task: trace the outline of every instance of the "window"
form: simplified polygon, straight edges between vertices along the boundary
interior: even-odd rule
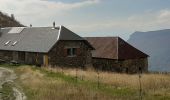
[[[14,41],[16,42],[13,42],[12,46],[15,46],[18,42],[19,41]]]
[[[67,51],[67,56],[72,56],[70,57],[75,56],[76,56],[76,52],[77,52],[76,48],[68,48]]]
[[[5,42],[5,46],[9,44],[11,41],[10,39],[9,41]]]
[[[7,33],[12,34],[17,33],[21,33],[24,29],[24,27],[14,27]]]

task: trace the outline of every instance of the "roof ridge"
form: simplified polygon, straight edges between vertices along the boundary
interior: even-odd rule
[[[58,37],[57,38],[57,42],[60,38],[60,37],[62,26],[60,24],[59,28]]]
[[[96,36],[94,37],[83,37],[86,38],[118,38],[118,36]]]

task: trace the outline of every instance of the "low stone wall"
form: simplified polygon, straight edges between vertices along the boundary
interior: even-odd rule
[[[128,73],[135,73],[139,72],[139,69],[143,70],[141,71],[143,72],[147,72],[148,70],[148,62],[147,58],[133,59],[125,60],[121,60],[105,59],[97,58],[93,58],[92,62],[95,69],[97,69],[105,71],[119,72]]]

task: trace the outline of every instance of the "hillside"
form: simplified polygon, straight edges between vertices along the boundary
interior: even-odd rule
[[[136,32],[131,35],[129,40],[127,41],[131,44],[141,50],[149,55],[150,55],[149,62],[149,70],[158,71],[170,71],[170,49],[169,45],[170,41],[170,29],[166,29],[164,30],[153,31],[145,32]]]
[[[5,14],[0,11],[0,26],[3,27],[18,27],[25,26],[23,25],[15,19],[14,15],[12,14],[11,13],[11,17],[6,14]]]

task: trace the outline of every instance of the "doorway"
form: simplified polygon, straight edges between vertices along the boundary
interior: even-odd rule
[[[25,61],[25,52],[18,52],[18,58],[19,62],[24,63]]]

